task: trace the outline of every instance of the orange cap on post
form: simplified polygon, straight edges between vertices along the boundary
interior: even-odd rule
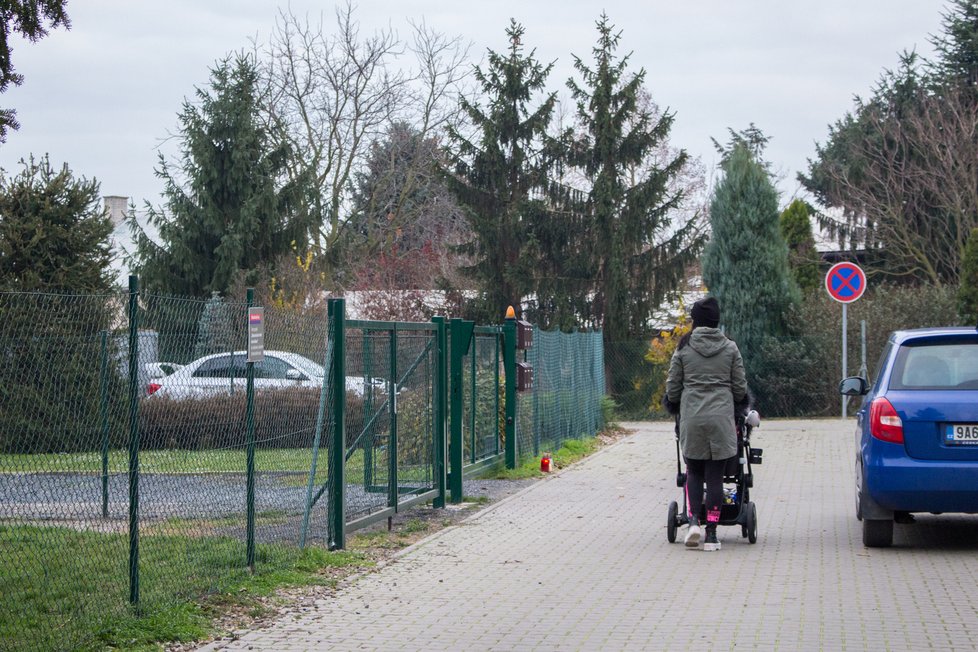
[[[509,306],[506,311],[505,319],[515,319],[516,316],[515,311],[513,306]]]

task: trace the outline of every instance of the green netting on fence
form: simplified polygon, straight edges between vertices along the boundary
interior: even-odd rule
[[[534,379],[533,392],[520,393],[518,403],[518,430],[519,454],[536,456],[545,452],[553,452],[566,440],[594,436],[603,426],[601,403],[604,393],[604,365],[601,332],[577,333],[547,332],[535,328],[533,346],[526,353],[527,360],[533,367]]]

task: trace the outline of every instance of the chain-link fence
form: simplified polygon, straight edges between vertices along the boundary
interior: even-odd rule
[[[130,296],[60,296],[1,294],[0,299],[0,388],[0,548],[5,556],[0,578],[4,607],[0,612],[0,649],[74,649],[137,602],[147,612],[216,591],[248,572],[248,565],[285,566],[298,554],[314,435],[322,419],[327,321],[322,317],[266,307],[267,340],[264,360],[253,365],[253,392],[249,394],[245,350],[246,304],[229,301],[198,301],[143,294],[130,305]],[[309,541],[326,541],[326,520],[323,512],[310,518]]]
[[[604,362],[601,332],[574,333],[550,332],[534,329],[533,345],[526,353],[526,357],[533,369],[533,390],[519,395],[518,407],[519,415],[518,437],[520,454],[538,456],[543,452],[552,452],[560,447],[565,440],[592,437],[604,426],[601,404],[604,393]]]
[[[139,292],[94,296],[0,293],[0,554],[0,649],[74,649],[85,646],[139,607],[148,614],[224,589],[256,568],[285,568],[310,544],[343,547],[346,532],[424,500],[444,505],[447,465],[448,323],[346,321],[341,300],[331,301],[328,310],[264,305],[262,361],[248,363],[250,305],[242,301],[184,299]],[[470,345],[457,347],[462,419],[459,468],[502,460],[508,410],[515,416],[517,457],[557,448],[564,439],[593,435],[600,427],[604,367],[600,334],[537,333],[527,358],[536,370],[536,384],[507,409],[503,327],[476,327]]]
[[[83,620],[97,624],[126,611],[128,586],[127,561],[126,484],[123,447],[129,403],[123,378],[125,366],[125,296],[84,296],[0,294],[0,541],[0,596],[0,649],[73,648],[73,624]]]

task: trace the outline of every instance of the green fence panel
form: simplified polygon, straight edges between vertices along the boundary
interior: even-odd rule
[[[83,645],[89,628],[129,612],[127,454],[129,406],[126,351],[128,294],[82,296],[43,294],[0,293],[0,468],[0,596],[0,650],[45,649],[72,649]]]
[[[340,300],[317,306],[264,305],[264,361],[247,364],[247,301],[180,298],[132,289],[131,293],[91,296],[0,293],[0,476],[0,595],[0,650],[71,649],[88,646],[103,622],[131,613],[131,602],[147,613],[220,591],[256,568],[273,570],[293,563],[304,545],[343,547],[347,533],[419,502],[445,505],[449,342],[445,320],[425,323],[346,321]],[[455,461],[470,471],[499,460],[507,445],[523,456],[598,428],[603,367],[599,334],[567,335],[539,333],[527,359],[537,367],[537,389],[508,402],[514,419],[506,428],[506,385],[504,327],[478,326],[466,353],[456,359]]]
[[[603,350],[601,332],[568,333],[534,330],[533,347],[524,353],[534,372],[534,384],[532,392],[519,393],[517,414],[519,451],[521,458],[556,451],[567,439],[580,439],[596,435],[602,427],[601,402],[604,395]]]
[[[439,366],[445,366],[439,355],[439,326],[435,323],[388,322],[351,320],[345,326],[347,434],[345,460],[347,477],[346,518],[351,530],[389,517],[413,503],[432,499],[438,491],[439,453],[439,436],[444,437],[437,394]]]
[[[462,409],[464,474],[468,475],[499,461],[505,429],[503,411],[504,388],[500,385],[502,357],[502,331],[500,327],[477,326],[469,348],[462,361]]]

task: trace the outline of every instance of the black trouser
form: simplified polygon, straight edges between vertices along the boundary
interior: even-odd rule
[[[704,480],[706,484],[706,522],[708,527],[715,526],[720,517],[720,511],[723,498],[723,475],[728,460],[702,460],[685,458],[687,471],[686,488],[687,508],[690,519],[698,521],[704,504]]]

